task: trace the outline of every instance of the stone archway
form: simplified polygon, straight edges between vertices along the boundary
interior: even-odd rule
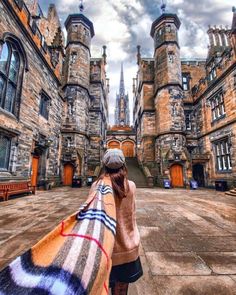
[[[170,171],[171,179],[171,183],[173,187],[183,187],[184,185],[183,173],[183,169],[182,165],[178,164],[175,164],[171,166]]]
[[[125,157],[135,157],[135,147],[134,142],[130,141],[125,141],[123,142],[122,143],[122,150],[124,154]]]

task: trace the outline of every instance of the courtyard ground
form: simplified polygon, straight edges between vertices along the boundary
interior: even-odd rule
[[[144,272],[144,276],[137,282],[131,285],[129,295],[224,295],[236,294],[236,198],[211,190],[199,190],[195,191],[183,190],[143,189],[137,189],[137,220],[141,237],[141,256]],[[0,203],[0,270],[17,256],[21,254],[39,240],[64,218],[77,210],[79,206],[86,198],[88,189],[57,188],[51,191],[39,192],[34,196],[27,196]]]

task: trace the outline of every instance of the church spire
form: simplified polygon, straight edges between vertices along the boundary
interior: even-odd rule
[[[129,126],[130,122],[129,101],[128,93],[126,96],[125,93],[124,73],[123,67],[123,63],[121,63],[120,85],[119,93],[116,97],[115,117],[115,125],[120,126]]]
[[[121,68],[120,83],[120,93],[118,94],[122,95],[125,95],[125,91],[124,78],[123,65],[123,61],[121,64]]]

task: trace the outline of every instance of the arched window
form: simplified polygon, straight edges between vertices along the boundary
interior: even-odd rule
[[[24,67],[23,66],[23,61],[21,57],[20,53],[18,49],[14,43],[9,41],[4,42],[6,43],[0,43],[0,107],[13,114],[17,116],[19,108],[19,102],[18,104],[21,89],[22,79]]]

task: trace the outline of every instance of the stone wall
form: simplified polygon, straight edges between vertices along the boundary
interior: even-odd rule
[[[42,168],[39,172],[39,180],[43,184],[47,178],[58,180],[60,172],[59,152],[61,143],[60,136],[60,130],[63,113],[64,101],[59,92],[59,82],[49,65],[45,60],[42,54],[34,47],[32,38],[23,32],[22,28],[16,20],[15,16],[11,14],[6,6],[1,1],[0,6],[1,13],[0,16],[0,39],[3,37],[4,33],[9,32],[20,39],[24,48],[28,62],[29,70],[24,72],[21,96],[19,118],[0,108],[0,124],[2,132],[12,132],[13,136],[12,140],[14,152],[11,156],[11,164],[8,172],[0,173],[1,180],[5,179],[29,179],[31,175],[31,169],[32,153],[34,153],[35,146],[41,145],[42,151],[41,164]],[[39,114],[39,109],[42,90],[46,93],[50,100],[48,120],[43,117]]]

